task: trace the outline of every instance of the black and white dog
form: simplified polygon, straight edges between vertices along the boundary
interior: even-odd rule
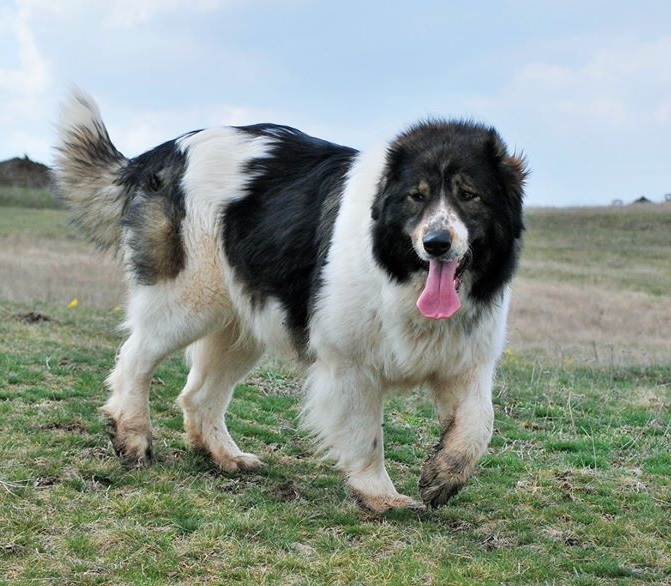
[[[495,130],[472,122],[431,120],[409,128],[378,153],[366,154],[312,137],[290,127],[268,124],[193,131],[130,160],[113,146],[94,101],[77,90],[61,112],[55,176],[62,198],[77,222],[100,247],[121,252],[130,283],[126,325],[130,334],[107,381],[112,392],[104,408],[115,424],[114,448],[124,457],[142,464],[151,456],[152,434],[149,412],[149,382],[155,367],[173,351],[186,347],[191,370],[179,398],[189,443],[207,452],[221,469],[230,472],[258,469],[262,464],[257,456],[242,451],[228,433],[224,416],[236,383],[256,364],[266,348],[296,357],[307,366],[303,422],[343,473],[360,505],[376,511],[423,505],[397,492],[384,466],[382,417],[385,398],[391,390],[427,385],[434,398],[444,429],[434,454],[425,462],[420,482],[422,501],[434,507],[445,503],[468,479],[491,439],[493,420],[492,379],[504,342],[510,283],[518,261],[523,227],[522,206],[525,166],[521,157],[510,154]]]

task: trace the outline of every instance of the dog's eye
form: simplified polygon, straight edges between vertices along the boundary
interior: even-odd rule
[[[459,196],[462,201],[471,201],[479,199],[479,195],[475,192],[463,190],[459,192]]]
[[[408,195],[408,197],[414,201],[419,202],[423,202],[425,198],[421,191],[411,191]]]

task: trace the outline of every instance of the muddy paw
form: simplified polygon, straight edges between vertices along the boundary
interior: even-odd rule
[[[462,483],[447,482],[442,484],[436,477],[430,478],[422,474],[419,485],[421,497],[424,503],[428,506],[435,508],[445,505],[451,497],[453,497],[463,487]]]
[[[454,455],[448,457],[439,451],[425,462],[419,483],[420,493],[425,504],[434,508],[445,505],[465,484],[472,470],[471,461]]]
[[[117,456],[129,464],[142,467],[147,465],[151,462],[153,454],[152,447],[152,439],[151,432],[144,429],[140,430],[129,428],[129,427],[110,419],[109,424],[110,428],[109,433],[113,448]]]

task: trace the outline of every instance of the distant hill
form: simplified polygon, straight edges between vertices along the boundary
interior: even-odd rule
[[[46,165],[36,162],[26,156],[22,158],[15,158],[0,162],[0,185],[7,185],[41,189],[47,189],[51,181],[49,168]]]

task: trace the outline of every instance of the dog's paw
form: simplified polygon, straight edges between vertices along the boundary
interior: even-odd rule
[[[425,505],[435,508],[445,505],[465,484],[469,477],[473,467],[470,459],[451,455],[445,455],[442,451],[438,451],[424,463],[419,483],[420,494]]]
[[[407,496],[399,494],[387,496],[382,496],[366,495],[360,492],[353,491],[354,498],[359,506],[363,509],[370,512],[381,514],[396,510],[405,510],[422,511],[426,509],[425,505],[418,501]]]
[[[114,450],[117,456],[125,462],[131,465],[142,467],[149,465],[153,456],[151,430],[145,429],[140,430],[131,428],[110,418],[110,428],[109,435]]]
[[[454,495],[456,495],[463,486],[463,483],[447,482],[442,482],[434,476],[422,474],[419,485],[420,489],[420,493],[423,501],[426,505],[435,508],[445,505]]]
[[[250,453],[244,453],[234,456],[222,453],[215,455],[210,453],[210,456],[217,467],[227,474],[250,473],[259,471],[265,467],[264,462],[254,454]]]

